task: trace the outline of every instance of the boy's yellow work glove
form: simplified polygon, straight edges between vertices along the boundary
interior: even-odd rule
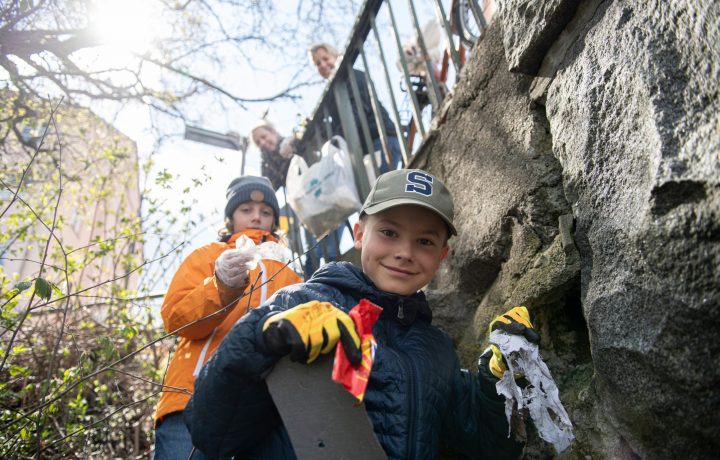
[[[494,330],[499,329],[509,334],[522,335],[531,343],[539,344],[540,338],[539,334],[535,330],[531,322],[527,308],[523,306],[518,306],[501,315],[497,316],[489,325],[489,333]],[[492,356],[489,362],[489,368],[493,375],[501,379],[507,369],[505,360],[499,348],[495,345],[491,344]]]
[[[267,348],[276,353],[281,354],[289,353],[292,361],[311,363],[318,357],[320,353],[326,354],[334,350],[339,339],[342,343],[345,351],[351,363],[355,365],[361,363],[362,353],[360,347],[360,339],[357,334],[353,321],[346,313],[327,302],[311,301],[292,308],[268,318],[263,325],[263,335]]]

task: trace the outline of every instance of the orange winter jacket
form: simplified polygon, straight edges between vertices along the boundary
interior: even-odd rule
[[[262,241],[277,241],[270,233],[262,230],[250,229],[232,235],[227,243],[219,242],[210,243],[192,252],[183,262],[172,279],[161,309],[161,313],[166,331],[172,332],[192,322],[218,311],[224,306],[221,297],[228,303],[242,296],[235,306],[222,313],[199,322],[176,333],[180,338],[166,374],[164,382],[165,387],[159,400],[155,415],[156,424],[167,414],[184,410],[192,392],[195,378],[204,364],[213,354],[221,341],[233,326],[247,311],[260,305],[280,288],[300,282],[299,276],[282,262],[270,259],[262,259],[256,268],[249,273],[250,286],[233,290],[214,277],[214,265],[217,258],[227,249],[235,248],[235,241],[243,234],[258,244]],[[252,283],[257,286],[250,295]]]

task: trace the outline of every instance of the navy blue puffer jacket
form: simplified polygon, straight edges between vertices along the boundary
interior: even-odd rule
[[[522,446],[508,438],[508,427],[504,413],[504,400],[494,392],[494,377],[486,370],[474,375],[461,369],[451,341],[445,333],[431,325],[432,314],[422,292],[409,297],[401,297],[378,290],[359,269],[350,264],[341,262],[324,265],[308,282],[281,289],[262,307],[249,312],[226,337],[211,360],[207,363],[196,380],[194,395],[185,411],[185,418],[196,446],[210,457],[234,455],[238,458],[295,458],[287,436],[263,379],[279,358],[265,349],[261,328],[266,316],[274,310],[283,310],[311,300],[328,301],[347,312],[363,297],[384,308],[373,330],[378,346],[365,397],[365,404],[378,440],[390,459],[435,459],[442,443],[474,459],[511,459],[520,456]]]

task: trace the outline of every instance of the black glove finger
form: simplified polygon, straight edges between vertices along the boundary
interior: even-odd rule
[[[278,326],[278,328],[282,337],[282,341],[286,346],[285,350],[288,350],[284,353],[289,353],[291,361],[298,362],[306,362],[308,354],[309,344],[306,346],[297,330],[291,322],[286,320],[280,320]]]
[[[362,360],[362,351],[360,347],[356,345],[351,334],[345,326],[341,321],[337,321],[338,326],[340,333],[340,340],[342,344],[346,354],[350,362],[355,366],[359,365]]]
[[[492,330],[499,329],[508,333],[518,335],[524,335],[524,331],[527,329],[526,326],[520,323],[514,319],[505,315],[504,318],[508,319],[511,322],[506,323],[498,321],[493,325]]]
[[[513,318],[506,315],[502,316],[510,321],[509,323],[505,323],[498,321],[493,325],[492,330],[499,329],[508,333],[523,336],[530,342],[536,344],[540,344],[540,336],[534,328],[529,328]]]
[[[265,342],[266,348],[273,353],[280,355],[285,355],[290,352],[290,348],[285,339],[283,331],[279,326],[279,323],[271,323],[263,333],[263,335]]]
[[[523,334],[526,339],[530,342],[535,344],[539,344],[540,342],[540,336],[535,329],[529,328],[526,327],[524,332]]]
[[[324,350],[327,347],[329,339],[327,332],[325,328],[323,328],[322,331],[322,344],[321,342],[320,350]]]

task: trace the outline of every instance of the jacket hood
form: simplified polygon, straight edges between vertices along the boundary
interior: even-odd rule
[[[369,278],[359,268],[348,262],[331,262],[319,268],[306,283],[320,283],[332,286],[344,293],[359,299],[365,298],[383,308],[382,317],[391,318],[405,325],[410,325],[418,319],[429,324],[432,320],[432,313],[422,290],[410,296],[403,296],[379,290]]]

